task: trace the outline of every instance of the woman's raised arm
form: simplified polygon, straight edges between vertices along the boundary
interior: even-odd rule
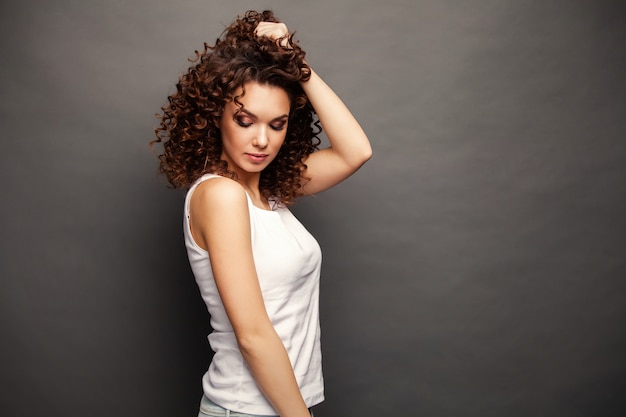
[[[311,179],[305,183],[303,189],[306,194],[314,194],[330,188],[347,178],[372,157],[372,148],[366,135],[360,125],[346,106],[328,85],[312,70],[310,80],[300,83],[316,111],[331,146],[310,154],[304,163],[308,166],[304,176]]]
[[[338,96],[318,75],[315,71],[311,70],[311,76],[309,80],[301,84],[317,114],[330,143],[330,147],[313,153],[304,161],[307,166],[304,176],[311,179],[303,182],[303,189],[305,194],[314,194],[332,187],[347,178],[362,166],[372,155],[372,149],[367,136],[356,119]],[[256,30],[257,36],[266,36],[277,41],[282,46],[288,48],[289,31],[284,23],[260,22]]]

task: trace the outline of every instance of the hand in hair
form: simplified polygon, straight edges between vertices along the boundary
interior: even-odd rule
[[[277,41],[278,45],[284,48],[291,49],[291,35],[287,27],[284,23],[269,22],[263,21],[264,22],[259,22],[255,30],[256,37],[260,37],[264,36]]]

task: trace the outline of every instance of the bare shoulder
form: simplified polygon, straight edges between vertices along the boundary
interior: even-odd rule
[[[221,177],[203,181],[197,186],[191,197],[190,203],[192,212],[194,208],[199,208],[219,211],[232,209],[239,206],[247,205],[246,196],[245,191],[241,185],[235,181],[228,178]]]
[[[236,236],[246,236],[249,225],[249,214],[246,193],[242,186],[233,180],[226,178],[215,178],[204,181],[198,185],[191,196],[189,209],[191,234],[196,242],[202,249],[206,250],[210,247],[214,248],[226,242],[228,237],[232,237],[234,231],[239,230],[243,231]]]

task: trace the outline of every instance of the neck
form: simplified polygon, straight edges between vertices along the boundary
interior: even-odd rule
[[[255,195],[259,193],[260,173],[236,172],[237,175],[236,180],[239,183],[248,191]]]
[[[251,173],[249,172],[245,172],[235,171],[237,175],[236,181],[244,188],[251,199],[256,206],[263,208],[268,208],[269,206],[267,200],[261,194],[259,187],[260,178],[261,172],[255,172]]]
[[[256,179],[256,181],[249,180],[243,181],[239,178],[237,180],[242,186],[246,191],[255,206],[268,210],[271,209],[268,200],[264,197],[262,195],[259,188],[259,175]]]

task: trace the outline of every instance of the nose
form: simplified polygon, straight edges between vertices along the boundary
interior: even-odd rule
[[[261,149],[264,149],[268,144],[269,139],[268,136],[267,128],[265,127],[260,127],[259,130],[256,135],[254,140],[253,145]]]

